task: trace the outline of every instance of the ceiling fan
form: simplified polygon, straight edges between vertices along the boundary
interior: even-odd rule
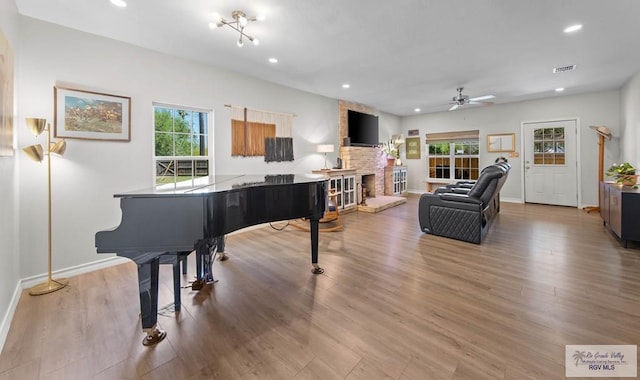
[[[458,95],[454,96],[451,103],[452,105],[449,111],[452,111],[458,108],[467,104],[476,105],[490,105],[495,103],[489,102],[487,100],[495,98],[495,95],[488,95],[477,97],[471,98],[467,95],[462,94],[464,87],[458,87],[456,90],[458,91]]]

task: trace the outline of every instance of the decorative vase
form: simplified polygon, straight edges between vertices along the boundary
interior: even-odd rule
[[[387,157],[387,166],[394,166],[396,161],[397,160],[393,157]]]
[[[638,175],[621,175],[617,182],[621,183],[623,186],[627,186],[631,187],[636,185]]]
[[[402,166],[402,162],[400,158],[397,158],[395,161],[395,165],[398,166]]]

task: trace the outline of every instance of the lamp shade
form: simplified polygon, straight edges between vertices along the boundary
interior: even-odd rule
[[[34,136],[38,136],[44,131],[46,124],[46,119],[36,118],[26,118],[26,124],[30,132],[31,131],[32,132]]]
[[[38,162],[42,161],[44,157],[44,153],[43,148],[40,144],[35,144],[37,145],[31,145],[24,148],[23,149],[23,150],[28,157],[34,161]]]
[[[320,153],[330,153],[334,152],[334,145],[332,144],[322,144],[317,146],[317,152]]]
[[[52,153],[62,156],[66,150],[66,140],[62,139],[54,143],[51,143],[50,146],[49,152]]]
[[[599,135],[603,136],[606,140],[610,140],[612,137],[612,133],[610,129],[608,127],[604,126],[590,126],[590,128],[596,131]]]

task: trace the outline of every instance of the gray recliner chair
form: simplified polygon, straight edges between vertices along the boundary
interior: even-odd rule
[[[487,232],[492,221],[499,212],[499,193],[508,176],[510,165],[501,163],[488,166],[483,169],[478,179],[471,187],[466,189],[453,187],[439,189],[434,193],[424,193],[419,200],[419,223],[422,231],[426,233],[479,244]]]

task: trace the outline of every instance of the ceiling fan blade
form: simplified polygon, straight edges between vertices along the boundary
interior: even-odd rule
[[[448,110],[451,111],[456,110],[459,106],[459,104],[455,104]]]
[[[495,98],[495,96],[493,95],[486,95],[484,96],[476,97],[468,99],[472,102],[475,101],[480,101],[487,100]]]
[[[471,101],[467,104],[476,105],[482,105],[486,106],[489,105],[493,105],[494,103],[495,102],[479,101]]]

